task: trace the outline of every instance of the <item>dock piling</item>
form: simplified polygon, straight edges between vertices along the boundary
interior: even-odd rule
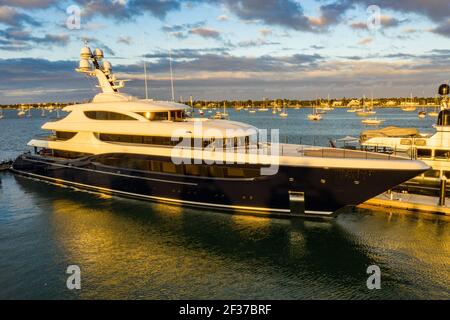
[[[447,179],[445,175],[444,175],[440,181],[440,191],[439,202],[439,206],[445,206],[446,194],[446,187]]]

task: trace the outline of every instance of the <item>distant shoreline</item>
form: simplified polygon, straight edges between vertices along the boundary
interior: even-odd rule
[[[372,107],[372,99],[366,99],[344,98],[342,99],[336,99],[298,100],[292,99],[256,100],[225,100],[220,101],[208,100],[195,100],[191,102],[183,101],[180,102],[197,109],[205,108],[210,109],[214,108],[223,109],[224,105],[228,108],[252,108],[256,109],[265,108],[269,109],[286,107],[290,109],[301,108],[310,108],[314,107],[321,108],[326,107],[347,109],[345,108],[362,108],[363,100],[366,107]],[[54,102],[32,103],[8,104],[0,104],[0,108],[5,109],[27,109],[31,107],[40,109],[43,108],[63,108],[69,105],[86,103],[86,101],[81,102]],[[401,108],[410,106],[411,98],[379,98],[373,100],[373,108]],[[412,99],[412,107],[419,108],[434,108],[439,107],[439,99],[430,97],[426,98],[416,98]]]
[[[34,109],[44,109],[49,107],[49,105],[45,106],[38,105],[34,104],[25,104],[23,105],[0,105],[0,109],[23,109],[27,110],[30,106]],[[324,107],[319,106],[307,105],[296,106],[294,105],[288,105],[284,108],[291,109],[306,109],[315,108],[319,109]],[[396,106],[374,105],[373,108],[387,109],[392,108],[392,109],[396,108],[400,109],[408,106],[394,105]],[[223,109],[223,106],[218,105],[216,106],[192,106],[192,108],[197,109]],[[331,108],[338,109],[358,109],[363,107],[361,106],[356,106],[352,107],[344,106],[330,106]],[[428,108],[436,108],[441,106],[437,104],[435,105],[421,105],[413,106],[417,109]],[[264,107],[255,105],[253,107],[249,106],[242,106],[238,107],[241,109],[246,108],[261,109]],[[59,108],[60,109],[73,104],[72,102],[71,104],[57,105],[51,105],[55,108]],[[234,105],[229,105],[225,108],[232,109],[237,109]],[[271,109],[275,108],[272,106],[267,106],[264,108]],[[283,106],[278,106],[277,108],[283,108]],[[366,107],[371,107],[370,105],[366,105]]]

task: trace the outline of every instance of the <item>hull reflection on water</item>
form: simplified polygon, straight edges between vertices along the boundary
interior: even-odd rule
[[[397,215],[393,217],[368,211],[343,214],[333,221],[295,221],[230,215],[213,212],[209,214],[197,210],[123,199],[110,198],[56,187],[27,179],[8,175],[6,183],[17,187],[14,197],[20,198],[27,194],[33,197],[41,216],[46,216],[49,224],[36,231],[48,235],[32,239],[36,241],[48,241],[58,246],[59,253],[51,253],[59,266],[77,264],[81,266],[83,277],[83,290],[75,294],[82,298],[216,299],[245,298],[303,299],[316,298],[422,298],[445,297],[445,288],[450,287],[450,277],[443,267],[449,263],[449,221],[445,218],[419,218],[409,215]],[[379,265],[383,273],[383,290],[371,291],[366,288],[366,267],[374,264]],[[46,274],[40,275],[45,282]]]

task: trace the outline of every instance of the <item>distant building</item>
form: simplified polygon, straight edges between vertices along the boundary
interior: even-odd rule
[[[333,107],[341,107],[343,104],[343,102],[341,101],[334,101],[332,104]]]
[[[362,104],[361,103],[359,100],[355,99],[351,100],[347,105],[347,107],[358,107]]]
[[[386,102],[385,105],[389,107],[396,106],[397,104],[394,100],[390,100]]]

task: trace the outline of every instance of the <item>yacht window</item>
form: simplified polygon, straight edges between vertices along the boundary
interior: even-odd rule
[[[168,120],[168,112],[153,112],[149,114],[151,115],[150,116],[149,120],[152,121],[159,121]]]
[[[68,140],[74,137],[77,133],[78,132],[68,132],[56,131],[55,134],[57,139],[60,140]]]
[[[121,159],[120,159],[116,157],[109,156],[107,157],[101,157],[97,159],[98,162],[104,165],[116,167],[120,167],[121,165]]]
[[[127,135],[111,134],[100,133],[99,138],[101,141],[112,142],[128,143],[137,144],[162,145],[171,146],[176,145],[180,142],[176,141],[172,141],[171,137],[146,136],[131,135]]]
[[[435,158],[438,159],[449,159],[450,155],[450,150],[435,150]]]
[[[417,149],[417,156],[420,158],[431,158],[432,152],[432,150],[430,149]]]
[[[198,176],[202,175],[202,166],[200,165],[186,164],[185,167],[185,171],[186,175],[189,175]]]
[[[75,159],[83,157],[92,155],[93,154],[76,152],[71,151],[59,150],[52,150],[52,154],[54,157],[70,159]]]
[[[151,171],[157,172],[161,172],[161,162],[159,161],[151,161]]]
[[[88,118],[96,120],[137,120],[127,115],[122,114],[113,112],[101,111],[85,111],[84,113]]]
[[[238,178],[245,177],[244,169],[240,168],[228,168],[227,171],[227,176],[230,177],[234,177]]]
[[[137,113],[151,121],[156,121],[169,120],[169,113],[167,112],[139,112]]]
[[[177,168],[175,164],[170,162],[163,162],[162,165],[162,171],[166,173],[177,173]]]
[[[151,121],[161,121],[165,120],[178,121],[183,121],[185,117],[184,111],[180,110],[179,111],[159,112],[138,112],[138,114],[142,116]]]
[[[426,140],[422,139],[416,139],[414,142],[416,146],[426,146]]]
[[[130,159],[129,159],[127,164],[126,167],[132,169],[144,171],[148,171],[150,168],[150,163],[148,160]]]
[[[412,143],[410,139],[401,139],[400,142],[401,145],[411,145]]]
[[[223,170],[223,168],[215,166],[208,166],[208,175],[212,177],[224,177]]]

